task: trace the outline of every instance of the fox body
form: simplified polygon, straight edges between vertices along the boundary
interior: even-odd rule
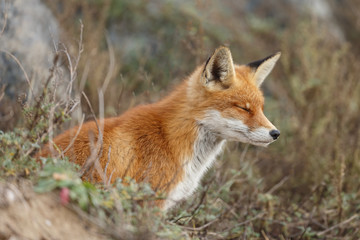
[[[259,88],[262,82],[271,71],[279,57],[280,53],[275,54],[266,58],[246,65],[234,65],[229,48],[219,47],[213,54],[206,63],[200,66],[180,85],[167,97],[156,103],[138,106],[117,117],[101,120],[97,122],[88,122],[65,132],[54,139],[54,149],[66,156],[72,161],[83,166],[90,157],[95,144],[101,134],[101,152],[99,156],[99,162],[102,169],[107,169],[105,175],[110,181],[128,176],[138,181],[147,181],[157,191],[166,192],[167,199],[158,203],[161,208],[168,209],[181,200],[190,196],[196,189],[203,175],[212,165],[217,156],[221,151],[226,140],[237,141],[262,146],[266,146],[277,139],[280,133],[266,117],[263,112],[264,98]],[[38,155],[47,156],[51,154],[50,147],[46,145]],[[94,180],[101,181],[101,176],[97,173]]]

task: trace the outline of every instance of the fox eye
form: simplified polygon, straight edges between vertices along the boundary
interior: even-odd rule
[[[248,108],[237,105],[235,106],[249,113],[252,111]]]

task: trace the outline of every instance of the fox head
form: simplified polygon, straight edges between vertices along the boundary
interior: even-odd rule
[[[213,54],[204,65],[200,69],[201,73],[197,79],[196,90],[200,98],[202,111],[197,120],[199,124],[223,139],[243,142],[261,146],[266,146],[276,140],[279,136],[280,132],[266,117],[263,112],[264,106],[264,98],[262,93],[259,88],[273,68],[280,56],[280,52],[257,61],[244,65],[234,65],[230,50],[225,47],[219,47]]]

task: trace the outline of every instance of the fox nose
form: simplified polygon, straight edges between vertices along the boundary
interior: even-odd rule
[[[274,140],[276,140],[280,135],[280,131],[275,129],[273,131],[272,129],[269,133]]]

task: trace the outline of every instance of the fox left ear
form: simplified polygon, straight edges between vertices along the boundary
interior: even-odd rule
[[[269,56],[261,60],[260,60],[247,64],[255,73],[253,78],[257,86],[260,87],[260,86],[265,79],[270,73],[274,67],[276,63],[280,57],[281,56],[281,52],[276,52],[278,53]]]
[[[226,47],[218,47],[215,51],[211,57],[208,60],[205,65],[204,70],[202,75],[203,83],[207,89],[212,90],[219,90],[228,88],[231,84],[235,75],[235,70],[230,50]]]

